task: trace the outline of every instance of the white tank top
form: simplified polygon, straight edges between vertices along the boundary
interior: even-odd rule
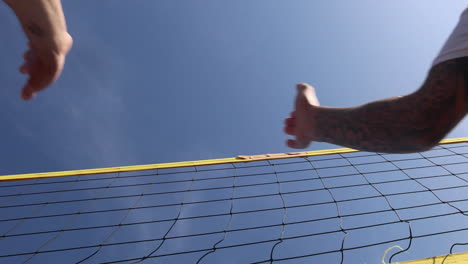
[[[433,66],[442,62],[453,59],[468,56],[468,8],[463,12],[457,25],[451,34],[438,55],[433,62],[432,66]]]

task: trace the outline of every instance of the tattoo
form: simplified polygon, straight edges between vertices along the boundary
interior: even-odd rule
[[[438,64],[432,68],[424,85],[417,91],[409,95],[369,103],[365,105],[353,108],[326,108],[318,112],[315,122],[319,141],[324,141],[357,149],[374,152],[401,153],[424,151],[432,147],[450,131],[464,116],[467,112],[468,106],[468,57],[463,57]]]
[[[26,26],[26,27],[29,32],[34,35],[41,38],[46,36],[46,32],[38,25],[34,23],[31,23]]]

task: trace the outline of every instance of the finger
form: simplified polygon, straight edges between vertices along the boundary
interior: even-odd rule
[[[29,86],[27,84],[23,89],[21,95],[23,100],[27,100],[26,101],[31,99],[34,98],[35,94],[33,89]]]
[[[308,144],[304,144],[303,142],[296,141],[298,140],[288,139],[287,142],[287,146],[291,148],[298,149],[302,149],[308,146],[306,145]]]
[[[28,67],[26,63],[24,64],[19,68],[19,72],[23,74],[28,74]]]
[[[45,73],[40,70],[32,69],[28,73],[30,76],[25,86],[24,91],[27,92],[32,92],[40,91],[46,88],[46,87],[50,81],[46,73]]]
[[[29,65],[31,65],[32,64],[34,60],[34,56],[32,51],[30,49],[23,54],[24,61],[25,61],[21,67],[19,68],[19,72],[23,74],[28,74],[29,72]]]
[[[297,140],[292,139],[288,139],[286,143],[288,147],[297,149],[301,149],[306,148],[309,144],[308,142]]]
[[[286,126],[294,126],[296,122],[295,119],[296,118],[288,117],[290,118],[286,118],[285,121],[284,120]]]
[[[284,132],[289,135],[293,135],[294,137],[295,133],[295,127],[290,126],[286,126],[284,129]]]
[[[50,75],[44,67],[37,67],[37,65],[34,65],[30,67],[29,66],[28,71],[29,77],[26,84],[23,89],[22,92],[22,98],[25,100],[29,100],[33,98],[36,92],[40,91],[46,88],[49,83],[51,82],[50,77]]]
[[[21,95],[24,100],[29,100],[35,97],[36,92],[43,90],[52,83],[55,78],[54,74],[52,74],[43,68],[39,67],[30,67],[27,69],[30,76],[27,82],[22,91]]]
[[[298,83],[296,86],[297,92],[301,93],[302,92],[308,88],[308,87],[312,87],[308,84],[306,83]]]
[[[285,118],[285,123],[284,132],[289,135],[295,135],[296,124],[295,123],[295,119],[291,118],[287,118],[286,120]]]
[[[33,55],[32,51],[31,50],[27,50],[29,51],[26,51],[23,55],[24,60],[28,61],[32,60],[34,56]]]
[[[32,64],[28,64],[28,73],[30,77],[27,82],[26,87],[34,92],[44,90],[48,86],[54,82],[60,73],[61,69],[58,69],[52,65],[49,65],[39,60]]]

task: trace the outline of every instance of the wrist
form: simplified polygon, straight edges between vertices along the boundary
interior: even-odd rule
[[[42,37],[28,36],[31,46],[40,51],[50,52],[57,54],[67,54],[71,48],[73,44],[73,40],[68,32],[64,32],[58,33],[58,32],[53,35],[46,37]]]
[[[14,12],[20,21],[21,25],[31,44],[36,48],[47,50],[52,50],[60,53],[67,52],[71,46],[71,38],[68,33],[65,19],[60,0],[3,0]]]
[[[326,107],[310,105],[309,116],[309,120],[311,120],[312,127],[310,131],[310,137],[316,142],[327,142],[327,135],[324,135],[323,131],[324,131],[323,127],[327,125],[326,122],[326,118],[324,122],[324,118],[326,115]]]

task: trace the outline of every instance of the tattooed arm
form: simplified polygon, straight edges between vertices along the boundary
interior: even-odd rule
[[[44,89],[55,81],[59,76],[63,68],[65,57],[72,45],[72,38],[68,33],[60,0],[4,0],[4,2],[10,6],[20,21],[23,29],[29,40],[29,50],[24,54],[25,63],[20,69],[21,73],[29,75],[29,79],[23,89],[22,94],[23,99],[27,100],[33,97],[36,92]]]
[[[372,152],[403,153],[424,151],[433,147],[464,117],[468,109],[467,95],[468,83],[468,57],[443,62],[432,68],[425,83],[419,90],[409,95],[386,99],[351,108],[331,108],[319,106],[314,90],[311,86],[304,84],[298,84],[298,94],[296,98],[296,108],[291,117],[287,118],[285,132],[297,138],[293,140],[288,140],[288,146],[296,148],[304,148],[313,141],[320,141]]]

